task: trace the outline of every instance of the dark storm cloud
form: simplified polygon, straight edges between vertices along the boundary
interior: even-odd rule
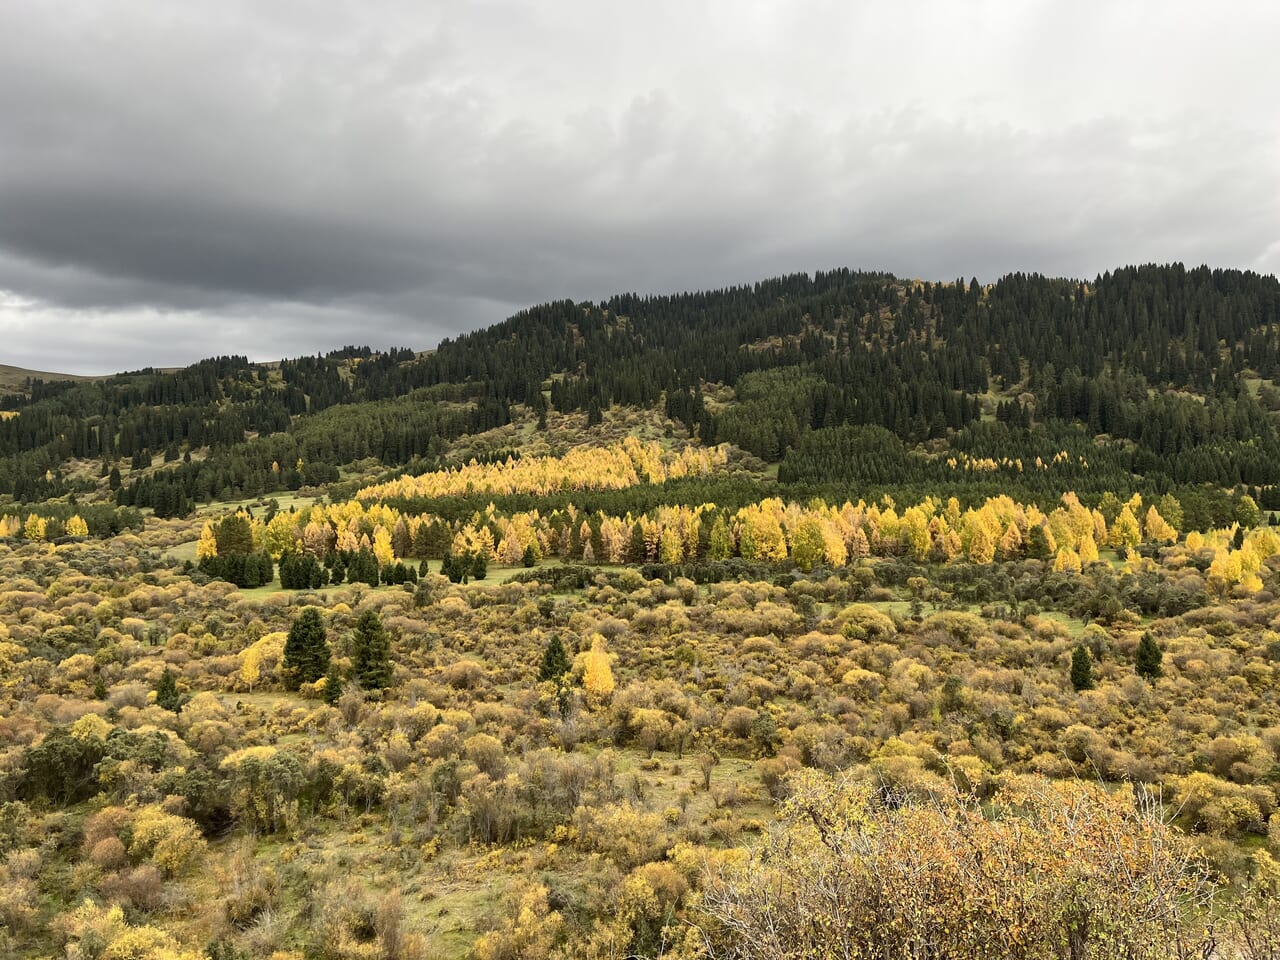
[[[1268,47],[1280,20],[1270,3],[1236,5],[1229,31],[1205,23],[1201,6],[1019,3],[658,3],[632,7],[580,2],[401,3],[310,2],[157,4],[122,0],[15,4],[0,9],[0,363],[78,370],[181,363],[219,351],[278,358],[355,341],[423,346],[545,298],[716,286],[788,271],[847,265],[940,279],[1022,270],[1085,276],[1127,262],[1177,259],[1274,271],[1280,264],[1280,142],[1271,97],[1280,77]]]

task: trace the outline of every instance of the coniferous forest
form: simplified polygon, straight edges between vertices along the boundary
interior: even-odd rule
[[[426,350],[356,346],[268,363],[236,355],[94,379],[25,378],[0,400],[0,955],[95,960],[550,958],[1216,958],[1274,960],[1280,946],[1280,290],[1274,276],[1177,264],[1123,267],[1086,281],[1013,274],[986,286],[835,269],[692,293],[544,303]]]

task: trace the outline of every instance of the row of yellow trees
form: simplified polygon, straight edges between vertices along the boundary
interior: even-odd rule
[[[689,446],[670,453],[657,441],[645,442],[629,436],[619,443],[603,447],[579,447],[560,457],[509,458],[498,463],[478,463],[474,460],[462,467],[414,476],[404,476],[386,483],[365,487],[358,492],[357,499],[365,501],[399,497],[433,497],[485,493],[498,495],[521,494],[544,495],[561,491],[596,489],[621,489],[642,483],[657,483],[688,476],[706,476],[727,462],[728,449],[724,445],[709,448]]]
[[[554,556],[567,560],[608,563],[645,562],[677,563],[695,559],[791,562],[805,571],[819,565],[839,567],[866,557],[904,557],[920,562],[992,562],[1030,557],[1046,560],[1056,571],[1075,572],[1100,559],[1100,550],[1110,548],[1137,570],[1144,564],[1135,551],[1141,543],[1176,544],[1181,537],[1156,504],[1144,504],[1139,494],[1124,502],[1109,523],[1101,510],[1085,507],[1073,493],[1066,493],[1057,508],[1047,512],[1001,495],[964,510],[955,499],[928,498],[902,510],[891,500],[830,505],[817,498],[804,504],[768,498],[729,513],[713,505],[665,506],[639,516],[587,515],[571,507],[546,514],[536,510],[505,515],[492,506],[463,523],[451,524],[431,515],[406,515],[379,502],[366,506],[358,500],[318,506],[301,513],[279,513],[268,523],[248,517],[255,548],[278,557],[287,550],[306,551],[323,558],[329,551],[371,550],[382,565],[418,555],[425,524],[437,529],[437,542],[447,543],[456,554],[482,554],[491,562],[512,564]],[[1280,543],[1269,528],[1260,528],[1236,539],[1234,528],[1204,534],[1192,531],[1183,542],[1190,552],[1213,551],[1208,580],[1223,591],[1236,583],[1257,591],[1264,562],[1280,550]],[[212,524],[206,524],[197,550],[200,557],[215,555],[216,545]]]
[[[39,542],[47,539],[48,519],[32,512],[23,520],[20,516],[9,514],[0,515],[0,538],[14,538],[21,537],[26,540]],[[70,517],[65,524],[65,535],[75,537],[88,536],[89,532],[87,522],[77,514]]]

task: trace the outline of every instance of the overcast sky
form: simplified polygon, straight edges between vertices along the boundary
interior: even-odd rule
[[[444,336],[500,320],[524,305],[555,298],[596,299],[618,291],[671,292],[843,265],[933,279],[994,278],[1016,269],[1088,278],[1125,262],[1174,261],[1280,271],[1280,3],[881,0],[448,2],[444,0],[3,0],[0,4],[0,363],[77,373],[185,363],[221,352],[271,360],[356,343],[427,348]]]

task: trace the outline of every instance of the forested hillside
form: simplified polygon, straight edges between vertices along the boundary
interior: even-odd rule
[[[1080,490],[1161,493],[1173,488],[1250,486],[1266,507],[1279,506],[1280,452],[1275,423],[1280,394],[1273,382],[1280,356],[1280,286],[1272,276],[1175,266],[1125,268],[1087,283],[1013,274],[992,285],[917,282],[844,270],[780,278],[745,287],[664,297],[619,296],[598,304],[551,303],[530,309],[487,329],[446,341],[428,355],[352,348],[266,366],[227,356],[172,373],[144,371],[89,383],[31,383],[28,393],[4,398],[11,415],[0,421],[0,490],[22,501],[96,490],[124,462],[122,502],[177,516],[217,496],[258,495],[332,481],[341,467],[371,457],[386,465],[438,465],[452,440],[511,423],[544,420],[548,412],[582,411],[595,424],[611,406],[657,408],[704,443],[729,442],[769,462],[786,461],[779,480],[868,484],[991,480],[978,474],[960,478],[939,471],[954,453],[1024,466],[998,481],[1037,496],[1062,488],[1027,475],[1027,464],[1066,451],[1089,462],[1071,485]],[[943,454],[929,461],[903,456],[881,438],[865,450],[844,427],[882,426],[908,451]]]
[[[1274,277],[1176,266],[1126,268],[1088,282],[1015,275],[987,287],[834,270],[705,293],[544,304],[425,353],[357,347],[263,365],[237,355],[93,380],[24,379],[0,404],[0,954],[28,960],[691,960],[906,957],[915,960],[1274,960],[1280,953],[1280,446],[1280,287]]]

